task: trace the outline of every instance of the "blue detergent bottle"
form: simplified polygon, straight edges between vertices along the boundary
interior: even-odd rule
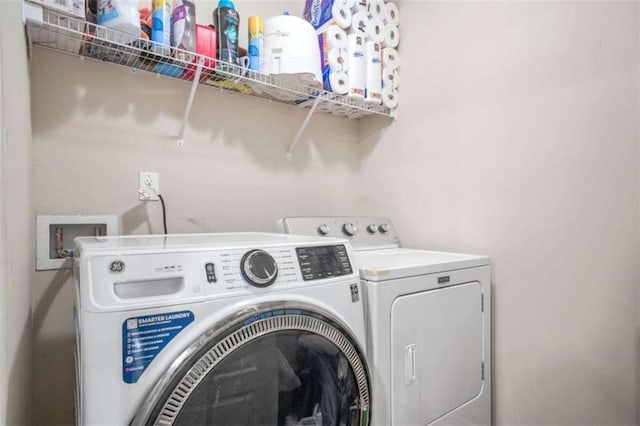
[[[235,8],[234,3],[230,0],[219,0],[218,6],[213,13],[213,21],[217,32],[218,48],[218,58],[222,61],[237,64],[237,52],[239,28],[239,15]]]

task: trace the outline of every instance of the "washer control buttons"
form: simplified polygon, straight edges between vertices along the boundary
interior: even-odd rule
[[[376,234],[378,232],[378,228],[376,224],[371,224],[367,226],[367,231],[372,234]]]
[[[378,229],[381,233],[385,233],[389,232],[390,228],[388,224],[381,224]]]
[[[324,236],[329,234],[330,232],[330,228],[328,225],[324,224],[320,225],[318,228],[319,235],[320,234]]]
[[[358,231],[358,229],[356,225],[352,223],[345,223],[343,226],[343,231],[346,235],[350,236],[354,236]]]
[[[247,251],[241,260],[240,268],[242,276],[252,285],[258,287],[266,287],[270,285],[276,280],[278,273],[278,267],[276,261],[270,254],[263,250],[257,249]]]
[[[205,271],[208,284],[209,283],[213,283],[217,282],[217,278],[215,272],[215,264],[211,262],[209,262],[205,264]]]

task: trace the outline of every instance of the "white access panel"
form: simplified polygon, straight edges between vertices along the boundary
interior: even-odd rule
[[[391,411],[393,425],[428,425],[477,397],[483,389],[483,346],[482,287],[478,281],[459,285],[415,293],[399,297],[393,303],[391,313],[392,352],[391,356],[392,374]],[[414,280],[425,279],[416,276]]]

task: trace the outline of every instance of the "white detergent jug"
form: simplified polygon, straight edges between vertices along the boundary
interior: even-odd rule
[[[109,31],[99,31],[97,35],[112,41],[125,44],[129,43],[135,39],[140,37],[140,22],[138,8],[138,0],[98,0],[97,19],[98,25],[113,29],[127,34],[128,35],[119,34]],[[126,36],[131,35],[131,37]]]

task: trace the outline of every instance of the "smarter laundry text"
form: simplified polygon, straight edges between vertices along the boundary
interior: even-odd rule
[[[146,369],[160,352],[168,345],[171,340],[194,320],[194,314],[190,310],[129,318],[122,323],[122,366],[123,382],[128,383],[136,383]]]

